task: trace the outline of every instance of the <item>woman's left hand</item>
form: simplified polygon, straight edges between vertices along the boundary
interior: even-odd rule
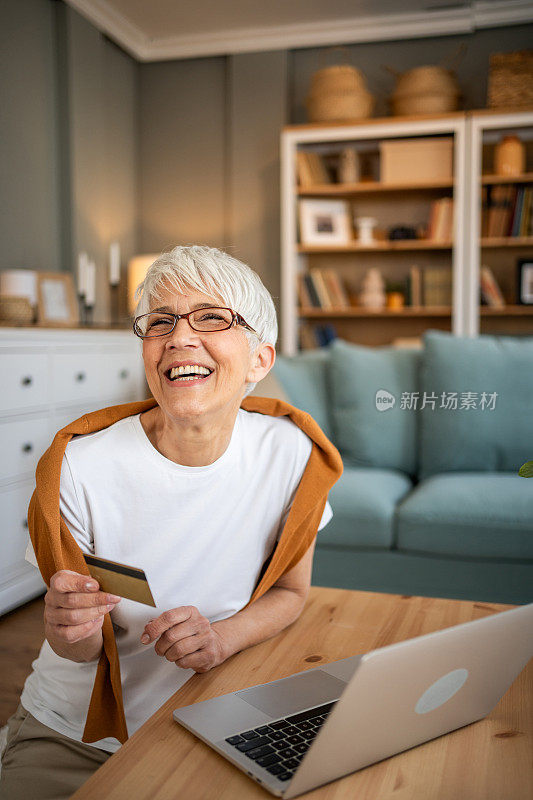
[[[169,661],[184,669],[193,669],[199,673],[203,673],[223,662],[226,658],[225,651],[222,639],[206,617],[202,616],[198,609],[193,606],[182,606],[168,611],[146,624],[141,640],[143,644],[149,644],[157,639],[155,650],[158,655],[163,656]],[[143,638],[147,635],[148,639]]]

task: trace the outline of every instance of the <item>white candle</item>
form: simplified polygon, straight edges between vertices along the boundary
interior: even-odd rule
[[[94,261],[88,261],[86,271],[86,280],[85,284],[86,292],[86,297],[85,301],[87,306],[95,306],[95,288],[96,270],[96,266]]]
[[[109,255],[109,279],[112,286],[118,285],[120,281],[120,243],[115,241],[111,243]]]
[[[77,282],[78,294],[85,297],[86,291],[86,280],[87,270],[88,256],[86,252],[80,252],[78,256],[78,265]]]

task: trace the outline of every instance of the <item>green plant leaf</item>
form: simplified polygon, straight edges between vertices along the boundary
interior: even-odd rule
[[[533,461],[528,461],[520,467],[518,472],[519,476],[528,478],[533,477]]]

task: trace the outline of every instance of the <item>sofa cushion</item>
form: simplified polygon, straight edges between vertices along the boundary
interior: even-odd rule
[[[393,538],[393,520],[396,503],[412,488],[412,482],[405,474],[392,470],[370,469],[345,466],[344,472],[328,494],[333,513],[332,519],[319,535],[318,544],[343,546],[353,548],[371,548],[390,549]]]
[[[522,478],[513,473],[460,472],[433,476],[420,483],[400,504],[397,510],[396,538],[398,550],[459,557],[521,559],[533,557],[533,480]]]
[[[420,379],[420,479],[443,472],[465,471],[516,472],[523,463],[533,458],[533,415],[530,410],[533,394],[533,337],[513,337],[482,335],[477,338],[457,337],[451,334],[433,330],[425,332],[423,358]],[[457,393],[457,409],[445,406],[450,393]],[[434,401],[434,405],[426,403],[430,396]]]
[[[328,392],[327,379],[327,371],[329,359],[329,347],[323,347],[307,351],[292,357],[277,355],[275,363],[272,371],[281,383],[292,405],[309,413],[318,424],[327,437],[333,441],[327,397]]]
[[[348,463],[356,466],[395,469],[413,476],[417,471],[417,413],[401,406],[402,392],[415,392],[418,388],[418,371],[422,352],[415,348],[373,347],[359,346],[337,339],[331,343],[330,376],[332,409],[331,414],[335,442]],[[395,397],[394,405],[380,404],[377,394],[381,389]]]

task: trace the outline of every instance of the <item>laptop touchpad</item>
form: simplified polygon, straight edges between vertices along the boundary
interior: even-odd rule
[[[346,686],[346,682],[330,675],[322,670],[313,669],[308,672],[269,683],[236,692],[235,695],[260,710],[275,717],[286,716],[304,709],[337,700]]]

